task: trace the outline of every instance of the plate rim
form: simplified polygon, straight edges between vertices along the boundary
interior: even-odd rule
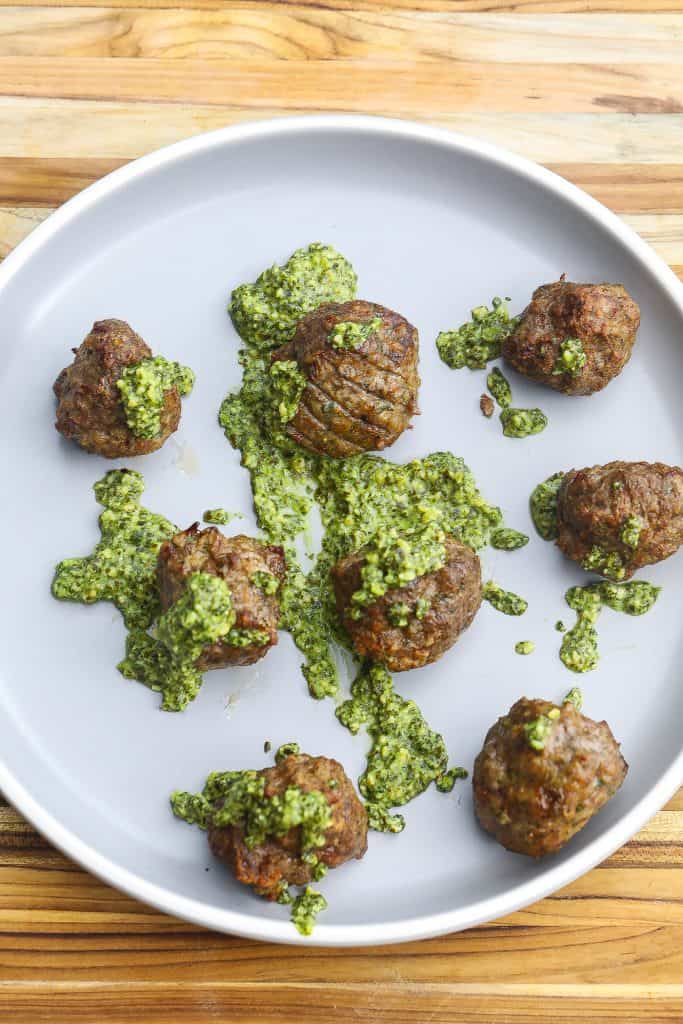
[[[542,879],[533,878],[499,894],[456,909],[383,923],[327,925],[321,920],[312,937],[299,936],[289,921],[260,918],[191,898],[145,880],[94,849],[52,815],[0,758],[0,789],[13,806],[66,855],[104,881],[163,912],[215,930],[249,938],[298,945],[340,947],[378,945],[412,941],[458,931],[507,915],[543,898],[581,876],[622,846],[670,799],[683,782],[683,748],[648,793],[602,835],[546,873]],[[13,249],[0,266],[0,304],[7,285],[39,248],[71,221],[105,197],[125,187],[131,181],[197,153],[253,140],[306,132],[342,131],[428,144],[480,158],[512,172],[578,208],[632,254],[653,276],[683,317],[683,285],[664,260],[619,217],[594,198],[555,173],[498,145],[447,129],[404,120],[366,115],[331,114],[275,118],[225,127],[185,139],[128,162],[65,202]]]

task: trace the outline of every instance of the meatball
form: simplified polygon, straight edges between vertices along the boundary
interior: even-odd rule
[[[535,857],[558,851],[606,804],[624,782],[628,767],[606,722],[596,722],[580,713],[573,703],[565,702],[560,709],[548,701],[522,698],[490,728],[474,766],[473,783],[475,813],[482,827],[507,849]],[[544,742],[532,739],[538,720],[546,726]]]
[[[398,672],[420,667],[435,661],[451,647],[472,621],[481,603],[481,573],[479,557],[470,548],[449,537],[445,539],[446,563],[439,569],[419,577],[403,587],[391,589],[363,610],[359,619],[351,617],[351,595],[361,587],[361,572],[364,562],[364,552],[356,552],[344,558],[334,566],[331,573],[339,617],[358,655],[383,663],[391,671]]]
[[[417,413],[418,371],[418,332],[402,315],[374,303],[359,300],[342,303],[325,303],[300,320],[292,340],[273,353],[273,360],[295,360],[307,381],[294,415],[286,425],[287,434],[301,446],[315,453],[343,459],[361,452],[384,449],[394,443],[407,427],[412,416]]]
[[[305,792],[317,791],[324,795],[331,809],[331,821],[325,833],[325,845],[315,850],[317,861],[329,868],[334,868],[353,858],[361,859],[367,850],[367,814],[342,766],[335,760],[324,757],[313,757],[306,754],[290,754],[274,767],[263,769],[260,773],[266,779],[264,795],[268,798],[282,794],[289,787],[296,787]],[[214,828],[209,823],[208,838],[212,853],[228,864],[238,881],[252,886],[257,894],[276,900],[284,885],[306,885],[314,879],[314,866],[301,856],[301,827],[293,828],[282,836],[268,838],[251,849],[246,845],[243,825],[238,824]],[[218,799],[216,808],[223,803]]]
[[[86,451],[109,458],[131,457],[150,453],[160,448],[171,434],[178,428],[181,412],[181,400],[177,389],[173,387],[166,392],[160,416],[161,432],[151,439],[138,437],[129,429],[117,383],[124,369],[151,358],[152,351],[142,338],[124,321],[111,319],[97,322],[75,353],[73,363],[61,371],[54,384],[54,391],[58,401],[55,428],[67,439],[76,441]]]
[[[683,542],[683,469],[658,463],[616,461],[605,465],[569,471],[560,485],[557,504],[558,546],[566,556],[580,563],[586,568],[615,581],[627,580],[640,567],[658,562],[672,555]]]
[[[268,636],[266,642],[241,645],[230,644],[223,640],[206,646],[196,664],[201,671],[231,666],[250,665],[260,660],[277,641],[279,614],[278,590],[285,574],[285,558],[281,547],[268,545],[244,535],[227,538],[215,526],[202,530],[195,524],[162,544],[158,554],[157,575],[162,611],[166,611],[180,596],[190,575],[200,572],[222,577],[231,591],[233,607],[236,614],[234,630],[256,630]],[[263,588],[262,579],[268,580],[273,576],[277,585],[270,594]],[[254,576],[261,573],[270,574],[265,577]]]
[[[561,280],[536,289],[516,328],[502,344],[503,356],[517,371],[537,382],[571,395],[588,395],[601,390],[621,372],[630,357],[640,321],[639,307],[621,284],[582,284]]]

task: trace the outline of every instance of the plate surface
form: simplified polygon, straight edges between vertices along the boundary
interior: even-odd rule
[[[604,611],[599,627],[602,659],[597,671],[578,679],[559,663],[555,620],[574,621],[562,594],[585,576],[535,535],[520,552],[483,552],[484,573],[529,599],[528,614],[515,620],[484,606],[469,631],[437,665],[395,677],[398,691],[417,700],[431,725],[444,733],[453,762],[470,767],[488,726],[522,694],[558,700],[575,682],[583,685],[586,713],[609,721],[632,768],[622,791],[561,854],[538,864],[505,852],[476,828],[468,782],[444,796],[432,789],[406,808],[407,830],[400,836],[371,834],[367,857],[330,874],[322,885],[330,904],[311,940],[300,939],[281,908],[256,899],[211,858],[204,835],[171,817],[166,798],[173,788],[199,789],[209,770],[266,765],[263,744],[297,740],[306,751],[337,756],[354,779],[363,769],[366,738],[352,736],[335,721],[333,702],[310,699],[288,635],[257,667],[209,673],[197,701],[183,714],[162,713],[157,695],[117,674],[125,633],[119,614],[109,603],[86,607],[53,601],[48,590],[54,565],[61,557],[88,554],[99,537],[92,484],[114,465],[62,441],[53,429],[52,381],[97,318],[124,317],[159,353],[188,362],[198,374],[178,432],[159,453],[134,461],[148,483],[143,503],[184,527],[218,504],[246,514],[225,532],[254,531],[248,479],[215,419],[222,397],[239,384],[238,339],[225,312],[230,289],[314,239],[331,243],[352,260],[359,276],[359,295],[397,309],[418,326],[421,335],[422,415],[388,455],[397,462],[445,447],[466,458],[487,498],[503,506],[508,524],[533,534],[526,506],[531,487],[552,472],[622,458],[682,463],[683,290],[669,269],[612,214],[560,178],[486,144],[415,125],[366,117],[290,119],[222,131],[173,146],[114,173],[62,207],[8,258],[0,269],[5,497],[0,513],[7,544],[0,586],[2,645],[0,649],[0,788],[46,836],[102,878],[169,912],[214,928],[267,939],[335,945],[390,942],[453,931],[509,912],[571,881],[629,838],[683,781],[680,611],[683,577],[679,556],[641,575],[664,588],[655,609],[640,620]],[[511,374],[516,405],[540,405],[551,418],[545,434],[522,441],[503,438],[496,418],[487,422],[477,409],[485,374],[449,371],[436,357],[435,335],[467,318],[470,308],[503,293],[518,312],[536,285],[564,273],[571,279],[622,281],[642,306],[642,326],[633,357],[622,376],[600,395],[580,400],[549,393]],[[521,658],[512,649],[520,638],[537,642],[534,656]]]

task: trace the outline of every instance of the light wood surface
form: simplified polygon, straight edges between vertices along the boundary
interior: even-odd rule
[[[297,3],[217,0],[0,0],[0,259],[62,201],[115,167],[160,145],[225,124],[290,113],[340,111],[391,114],[441,124],[496,141],[559,172],[605,202],[646,238],[683,278],[683,0],[301,0]],[[683,792],[636,837],[599,868],[550,898],[510,917],[459,935],[396,947],[335,951],[271,946],[207,932],[148,909],[88,875],[49,846],[15,811],[0,801],[0,1023],[95,1022],[274,1024],[531,1024],[591,1022],[670,1024],[683,1020]]]

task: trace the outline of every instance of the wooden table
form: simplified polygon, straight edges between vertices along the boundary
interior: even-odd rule
[[[195,0],[0,0],[0,256],[4,255],[51,209],[91,181],[127,160],[171,141],[226,124],[274,115],[322,111],[367,112],[422,119],[491,139],[552,168],[600,198],[633,225],[683,277],[683,9],[677,0],[385,0],[302,0],[298,3]],[[15,1024],[50,1022],[202,1022],[330,1024],[333,1020],[395,1024],[487,1024],[595,1021],[656,1024],[683,1020],[683,792],[622,850],[583,879],[527,910],[466,933],[405,946],[335,952],[271,946],[211,933],[163,916],[107,887],[64,859],[0,800],[0,1021]]]

